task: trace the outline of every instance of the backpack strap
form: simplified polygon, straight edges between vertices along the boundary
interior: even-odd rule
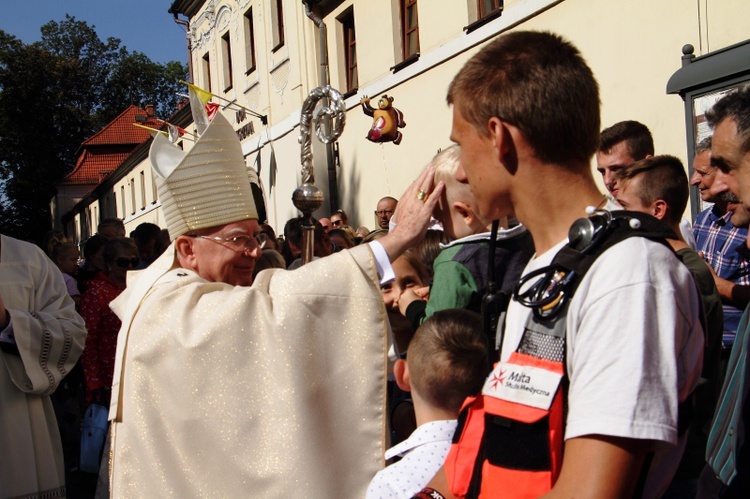
[[[496,349],[497,335],[497,326],[501,319],[507,309],[510,299],[510,293],[497,291],[495,271],[495,259],[496,243],[499,227],[499,220],[493,220],[489,245],[488,266],[487,273],[488,275],[486,292],[482,298],[481,309],[481,313],[483,321],[483,329],[487,339],[487,345],[488,365],[491,366],[497,361],[498,353]]]
[[[512,244],[516,255],[522,254],[527,256],[519,258],[514,257],[504,262],[504,269],[501,280],[498,284],[498,270],[495,265],[495,259],[497,251],[497,239],[499,228],[499,220],[494,220],[492,226],[489,247],[487,274],[487,286],[481,302],[481,312],[483,320],[483,327],[488,343],[488,355],[489,365],[492,366],[499,359],[499,351],[502,343],[505,320],[507,309],[513,294],[513,290],[529,258],[534,253],[533,239],[527,231],[513,238]]]
[[[620,210],[613,212],[605,210],[596,210],[587,218],[582,218],[574,222],[569,232],[569,242],[555,256],[550,265],[533,271],[522,277],[514,291],[514,299],[533,311],[532,317],[539,322],[549,321],[566,311],[568,302],[573,296],[583,277],[599,256],[617,243],[634,236],[644,237],[661,243],[672,250],[666,239],[677,237],[673,230],[665,223],[649,215],[638,212]]]

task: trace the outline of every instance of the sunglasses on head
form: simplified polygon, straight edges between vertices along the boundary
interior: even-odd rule
[[[140,261],[138,257],[135,257],[130,259],[122,257],[118,257],[120,258],[116,258],[115,263],[121,268],[127,268],[131,266],[136,268]]]

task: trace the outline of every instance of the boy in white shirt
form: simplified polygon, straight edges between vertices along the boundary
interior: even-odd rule
[[[385,454],[386,459],[403,456],[401,460],[387,467],[376,474],[367,491],[367,498],[408,498],[423,488],[441,467],[448,452],[456,426],[456,419],[464,399],[479,390],[488,372],[486,340],[482,332],[482,320],[478,314],[462,309],[450,309],[437,312],[419,327],[408,347],[406,360],[397,360],[394,366],[394,374],[399,388],[411,392],[418,426],[408,439],[389,449]]]

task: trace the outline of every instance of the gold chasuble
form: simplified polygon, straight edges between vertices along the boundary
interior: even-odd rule
[[[132,281],[112,306],[124,323],[119,334],[110,416],[112,423],[111,491],[114,497],[188,497],[349,498],[364,497],[368,482],[382,466],[386,440],[385,403],[388,323],[379,288],[374,258],[369,246],[361,246],[316,261],[295,271],[269,270],[260,273],[252,287],[238,287],[206,281],[193,272],[175,266],[173,247]]]

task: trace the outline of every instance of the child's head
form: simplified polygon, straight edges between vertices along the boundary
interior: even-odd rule
[[[460,149],[459,145],[453,145],[437,154],[430,163],[436,168],[434,176],[435,183],[443,181],[445,185],[445,190],[435,210],[435,216],[442,224],[447,235],[453,240],[486,231],[487,223],[479,217],[477,204],[468,183],[457,181],[456,175],[460,162]]]
[[[487,344],[482,328],[482,320],[480,315],[464,309],[447,309],[435,313],[420,326],[409,344],[406,362],[412,392],[434,408],[457,414],[465,398],[479,391],[488,373]]]
[[[80,253],[78,248],[73,242],[55,240],[50,246],[50,259],[57,265],[61,272],[71,275],[75,275],[78,270],[78,264],[80,257]]]
[[[421,259],[421,255],[415,246],[408,249],[391,264],[395,275],[394,280],[381,286],[381,291],[387,309],[395,309],[398,313],[398,299],[403,291],[408,288],[414,287],[418,288],[428,286],[430,282],[430,271],[424,264]]]
[[[355,246],[355,240],[353,234],[353,230],[347,226],[344,228],[340,228],[330,229],[327,234],[330,239],[331,243],[335,245],[337,251],[345,249],[349,249]]]
[[[441,230],[428,229],[423,240],[408,250],[414,252],[426,268],[427,274],[427,278],[423,285],[432,285],[434,274],[434,262],[442,250],[440,244],[448,244],[451,240],[445,232]]]

